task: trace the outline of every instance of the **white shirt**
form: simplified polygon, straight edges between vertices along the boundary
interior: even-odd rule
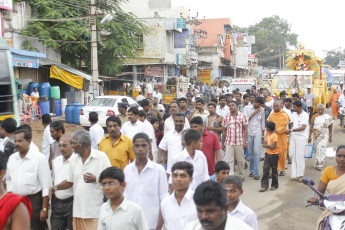
[[[52,164],[53,168],[53,180],[54,186],[55,186],[68,179],[69,173],[70,163],[72,159],[76,156],[73,152],[72,155],[65,161],[63,155],[59,156],[54,159]],[[59,190],[54,193],[57,198],[62,200],[67,199],[73,196],[73,187],[72,187],[65,190]]]
[[[42,197],[49,196],[49,190],[52,186],[52,183],[50,175],[50,168],[47,160],[44,155],[39,152],[34,150],[30,147],[29,151],[23,159],[20,157],[20,153],[16,152],[10,156],[8,161],[6,175],[7,192],[12,192],[24,196],[35,194],[42,191]]]
[[[228,87],[224,86],[222,89],[223,95],[230,93],[228,91]]]
[[[153,91],[153,87],[151,83],[149,83],[146,85],[147,91],[147,93],[151,93],[151,95]]]
[[[345,107],[345,95],[343,94],[341,94],[338,100],[341,106],[341,107]]]
[[[150,229],[156,228],[158,220],[160,209],[160,205],[163,199],[168,196],[168,187],[166,174],[164,168],[148,159],[147,163],[139,175],[138,169],[136,165],[136,161],[126,166],[124,170],[126,184],[125,193],[125,197],[129,200],[139,205],[142,209]]]
[[[144,128],[146,127],[143,122],[139,121],[141,120],[136,120],[138,121],[134,124],[131,123],[131,121],[128,121],[123,124],[121,128],[121,133],[130,138],[131,139],[138,133],[144,133],[148,134],[146,129]]]
[[[172,119],[172,116],[171,116],[165,120],[164,125],[164,134],[167,134],[170,130],[175,129],[173,117]],[[190,125],[188,120],[185,116],[185,121],[184,128],[190,128]]]
[[[216,96],[219,97],[222,93],[222,89],[218,88],[216,90]]]
[[[0,138],[0,151],[3,152],[4,152],[5,145],[4,145],[6,142],[8,138],[9,137],[4,137],[6,138]]]
[[[268,108],[269,106],[273,111],[273,108],[274,100],[270,100],[272,101],[265,102],[265,104]],[[266,100],[266,99],[265,98],[265,100]]]
[[[258,230],[258,226],[257,217],[256,213],[251,210],[253,209],[251,209],[242,203],[241,199],[238,204],[234,210],[230,213],[230,215],[237,218],[241,220],[248,225],[254,229],[252,230]]]
[[[253,229],[241,220],[235,217],[233,217],[228,214],[227,217],[226,224],[224,230],[253,230]],[[185,226],[184,230],[204,230],[199,220],[195,220],[197,221],[191,222]]]
[[[39,97],[39,92],[32,92],[30,95],[30,97],[35,97],[35,98]]]
[[[173,130],[171,130],[164,135],[158,147],[163,150],[166,151],[167,151],[167,166],[168,168],[171,167],[171,163],[172,159],[182,151],[182,133],[183,129],[179,134],[174,128]]]
[[[155,157],[155,153],[157,153],[157,144],[156,140],[155,133],[154,129],[151,123],[150,123],[146,118],[144,122],[143,122],[146,128],[145,130],[149,137],[152,141],[152,152]]]
[[[175,195],[175,191],[169,196],[165,198],[162,202],[161,206],[161,210],[165,225],[168,230],[181,230],[188,222],[194,221],[198,219],[196,206],[193,199],[194,191],[189,188],[181,201],[180,206],[177,202]]]
[[[45,158],[49,159],[50,153],[50,146],[54,141],[54,140],[51,135],[50,132],[50,125],[49,125],[45,128],[42,141],[42,153],[47,157]]]
[[[90,133],[89,133],[91,137],[91,148],[98,149],[98,146],[100,142],[104,137],[104,130],[102,126],[97,123],[90,127]]]
[[[154,91],[152,97],[153,98],[157,98],[158,100],[159,103],[162,98],[162,94],[160,92],[156,93],[156,91]]]
[[[222,109],[219,104],[216,109],[216,113],[224,118],[226,117],[226,115],[230,113],[230,112],[229,108],[226,104]]]
[[[305,96],[304,94],[305,101],[307,105],[307,107],[312,107],[313,105],[313,100],[315,99],[315,95],[311,92],[312,93],[305,93]]]
[[[302,112],[299,116],[296,111],[292,113],[292,121],[293,125],[292,129],[296,129],[302,127],[302,125],[306,125],[306,127],[303,131],[295,132],[291,132],[291,139],[308,139],[309,135],[309,114],[303,111]]]
[[[83,165],[80,154],[76,154],[76,157],[71,160],[70,165],[70,171],[68,176],[67,181],[73,183],[74,198],[73,207],[73,217],[82,218],[99,218],[99,210],[103,202],[103,191],[100,184],[92,183],[86,183],[84,180],[84,174],[90,173],[99,178],[101,172],[105,169],[111,166],[109,159],[105,153],[91,148],[91,153],[88,159],[87,159]]]
[[[192,159],[188,152],[186,148],[182,151],[182,152],[173,158],[171,162],[170,167],[167,167],[167,174],[173,175],[172,174],[171,169],[175,162],[184,161],[188,162],[192,164],[194,168],[193,177],[192,184],[191,182],[190,187],[194,192],[197,187],[200,184],[205,181],[209,180],[208,167],[206,158],[202,151],[198,150],[195,150],[195,152],[194,159]],[[170,176],[169,179],[169,184],[172,184],[172,176]]]
[[[112,209],[109,200],[101,206],[100,211],[98,223],[98,230],[149,230],[145,217],[140,206],[124,198],[124,199],[118,208],[114,212]]]
[[[289,117],[290,121],[291,124],[292,119],[292,115],[291,110],[285,108],[285,105],[283,108],[283,111],[287,113]],[[273,110],[272,111],[273,113]]]
[[[177,99],[178,98],[186,97],[186,94],[180,91],[179,91],[177,95]]]
[[[138,102],[144,99],[147,99],[142,95],[138,95],[136,98],[137,103]]]

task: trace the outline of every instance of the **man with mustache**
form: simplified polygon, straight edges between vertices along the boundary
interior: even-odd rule
[[[196,189],[193,198],[197,208],[197,214],[199,219],[186,225],[184,229],[187,230],[234,230],[232,229],[248,230],[253,229],[241,220],[228,214],[228,205],[227,193],[223,185],[217,182],[209,180],[200,184]]]
[[[121,128],[121,120],[117,117],[111,116],[106,119],[107,132],[110,134],[102,139],[99,145],[99,150],[105,153],[108,157],[112,166],[118,167],[123,171],[125,167],[129,162],[133,162],[135,158],[133,151],[133,144],[131,139],[120,132]]]

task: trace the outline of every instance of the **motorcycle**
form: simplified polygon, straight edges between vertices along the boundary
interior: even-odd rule
[[[328,216],[326,216],[320,223],[318,227],[319,230],[345,230],[345,195],[341,194],[333,195],[328,195],[326,196],[317,190],[313,187],[314,183],[313,179],[308,177],[301,179],[304,184],[309,186],[315,193],[319,195],[319,197],[316,203],[311,203],[308,199],[308,203],[309,203],[306,207],[312,206],[313,205],[317,205],[320,207],[325,208],[333,214],[334,215]]]

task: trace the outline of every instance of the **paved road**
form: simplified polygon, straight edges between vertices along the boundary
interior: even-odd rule
[[[277,229],[284,230],[293,230],[300,229],[307,230],[316,228],[316,223],[318,218],[322,212],[318,207],[311,207],[305,208],[307,199],[315,195],[308,187],[301,183],[290,180],[290,171],[291,165],[288,165],[287,175],[283,177],[279,176],[279,189],[275,191],[268,191],[263,193],[259,193],[260,185],[260,181],[255,181],[247,176],[245,179],[244,188],[244,193],[242,199],[244,203],[250,207],[257,213],[260,230],[273,230]],[[344,143],[345,133],[345,129],[338,126],[340,121],[336,120],[335,122],[333,138],[333,142],[329,146],[335,147]],[[322,173],[313,167],[314,159],[306,159],[306,165],[305,176],[312,177],[316,183],[317,187]],[[326,158],[326,166],[330,166],[335,164],[334,158]]]

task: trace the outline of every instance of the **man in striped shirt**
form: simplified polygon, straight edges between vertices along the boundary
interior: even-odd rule
[[[230,175],[234,175],[234,163],[236,159],[239,171],[239,176],[244,180],[243,172],[244,170],[245,160],[244,155],[244,151],[247,147],[248,141],[248,122],[246,116],[242,113],[238,111],[238,103],[232,100],[229,105],[230,109],[230,113],[226,115],[223,121],[223,125],[224,129],[223,128],[222,143],[222,149],[225,151],[226,148],[227,160],[230,166]]]

